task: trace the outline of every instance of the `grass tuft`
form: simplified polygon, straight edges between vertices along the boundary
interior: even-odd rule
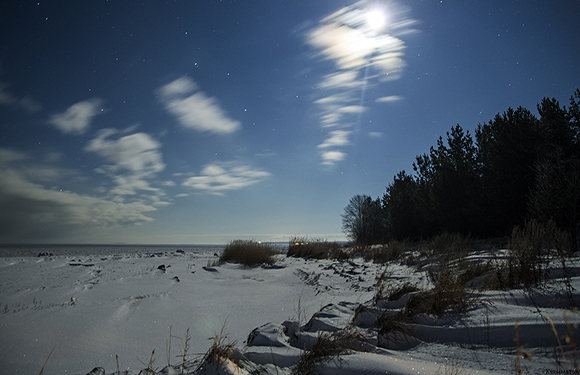
[[[338,356],[348,350],[362,350],[363,338],[354,328],[351,327],[333,332],[319,332],[316,344],[309,350],[304,352],[300,360],[293,370],[293,374],[311,374],[316,363],[325,359],[331,359],[328,357]]]
[[[219,373],[220,368],[224,362],[231,358],[234,352],[236,342],[228,342],[225,332],[226,323],[224,322],[220,331],[207,340],[212,340],[212,345],[204,355],[196,371],[199,371],[207,365],[213,365],[218,372]]]
[[[413,295],[409,300],[405,308],[405,315],[412,316],[422,313],[434,315],[442,315],[449,311],[463,312],[480,302],[480,297],[478,294],[468,291],[461,279],[462,275],[449,269],[439,271],[437,281],[433,289]]]
[[[232,262],[241,264],[247,267],[250,267],[261,264],[272,265],[276,262],[276,257],[279,253],[274,247],[251,240],[234,240],[226,246],[219,259],[219,263],[228,262]]]
[[[415,334],[412,328],[412,318],[409,317],[402,313],[391,314],[386,311],[376,320],[375,325],[379,329],[378,333],[379,337],[379,346],[389,348],[392,344],[399,345],[404,341],[407,344],[411,343],[409,339]]]

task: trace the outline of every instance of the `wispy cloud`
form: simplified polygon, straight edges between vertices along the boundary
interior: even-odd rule
[[[269,172],[254,168],[252,166],[239,164],[234,162],[215,162],[204,166],[199,175],[191,177],[185,180],[182,185],[193,189],[212,194],[223,195],[226,191],[242,189],[256,184],[260,182],[271,175]]]
[[[104,158],[108,163],[96,169],[95,171],[108,175],[113,179],[115,186],[109,191],[110,195],[115,197],[116,201],[125,201],[128,196],[133,196],[143,191],[148,192],[147,198],[151,204],[160,205],[168,203],[159,199],[164,193],[161,189],[151,186],[150,182],[157,174],[165,169],[160,150],[161,144],[146,133],[136,133],[112,139],[111,137],[117,135],[118,131],[114,129],[102,129],[97,136],[88,143],[84,150],[88,152],[93,152]]]
[[[7,149],[0,149],[0,172],[3,176],[0,180],[0,216],[0,242],[64,239],[76,230],[90,230],[100,228],[142,224],[154,220],[145,213],[157,210],[154,206],[139,202],[121,203],[109,199],[81,194],[66,190],[54,188],[54,184],[65,182],[70,174],[53,166],[35,162],[29,154]],[[39,176],[37,172],[43,170],[50,170],[50,173]]]
[[[49,119],[48,122],[53,125],[64,134],[69,134],[78,135],[86,133],[89,129],[92,119],[101,112],[100,108],[102,101],[96,97],[88,100],[82,101],[75,104],[68,108],[65,112],[52,115]]]
[[[356,124],[362,113],[368,110],[362,101],[366,87],[370,84],[377,84],[399,78],[405,66],[404,57],[405,43],[398,37],[410,33],[416,22],[408,18],[408,10],[391,1],[388,5],[363,0],[335,12],[319,21],[316,25],[306,33],[306,41],[314,49],[316,57],[333,62],[336,70],[323,76],[317,87],[321,96],[316,102],[320,108],[320,124],[322,128],[339,128],[342,133],[330,132],[327,138],[319,145],[323,165],[331,166],[347,157],[344,147],[350,144],[348,137],[352,132],[348,130]],[[384,15],[386,22],[380,29],[368,21],[370,12]],[[400,100],[399,95],[379,98],[376,102],[386,102]]]
[[[325,151],[321,153],[322,163],[324,165],[331,166],[345,159],[347,155],[343,152],[339,151]]]
[[[346,106],[341,107],[337,110],[342,113],[361,113],[367,110],[367,108],[362,106],[356,105],[348,105]]]
[[[381,103],[387,103],[399,101],[403,99],[403,97],[401,96],[396,95],[392,95],[390,96],[382,97],[375,100],[376,102]]]
[[[40,111],[42,107],[40,103],[34,99],[27,96],[19,98],[17,97],[8,90],[8,86],[6,83],[0,82],[0,105],[5,105],[10,106],[24,110],[28,112],[32,113]]]
[[[328,148],[332,148],[338,146],[343,146],[349,143],[348,137],[352,131],[339,130],[329,132],[330,136],[321,144],[318,147],[323,149]]]
[[[217,99],[212,97],[208,97],[203,91],[199,91],[198,85],[191,79],[187,77],[182,77],[162,87],[158,91],[158,95],[166,110],[177,118],[180,124],[184,127],[193,129],[203,132],[209,132],[219,134],[226,134],[234,132],[241,127],[241,123],[228,117],[224,110],[221,108]]]

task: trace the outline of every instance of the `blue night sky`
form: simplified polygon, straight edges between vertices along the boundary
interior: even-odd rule
[[[343,241],[340,216],[352,195],[382,196],[397,171],[412,171],[412,162],[457,123],[473,135],[475,127],[511,107],[523,106],[533,111],[543,97],[554,97],[564,106],[580,83],[580,6],[579,0],[545,1],[432,1],[256,0],[88,1],[12,1],[0,7],[0,243],[222,243],[241,238],[269,241],[287,241],[293,234]]]

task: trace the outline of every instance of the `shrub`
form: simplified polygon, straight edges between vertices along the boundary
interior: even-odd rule
[[[567,235],[556,226],[554,222],[542,223],[534,220],[526,221],[524,227],[514,227],[509,243],[508,264],[508,285],[511,287],[522,284],[525,286],[538,286],[549,279],[550,263],[557,254],[566,273],[565,258],[570,254],[571,244]]]
[[[279,253],[276,249],[269,245],[264,244],[251,240],[234,240],[228,244],[222,253],[219,260],[221,262],[230,262],[239,263],[247,267],[251,267],[255,265],[263,264],[272,265],[276,261],[275,256],[279,254]]]
[[[347,259],[351,257],[351,254],[339,244],[336,242],[330,242],[320,239],[313,239],[305,237],[295,237],[290,238],[287,256],[292,256],[304,258],[325,259],[333,258],[338,259]]]
[[[473,293],[468,291],[461,279],[461,275],[449,269],[441,270],[437,276],[437,281],[433,289],[412,296],[407,303],[405,310],[406,316],[413,316],[421,313],[437,315],[441,315],[449,311],[465,311],[472,306],[479,302],[479,295]]]

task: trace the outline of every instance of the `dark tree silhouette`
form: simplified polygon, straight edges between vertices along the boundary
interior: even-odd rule
[[[342,215],[342,228],[348,239],[360,245],[368,245],[381,242],[383,239],[383,225],[381,204],[379,199],[374,200],[370,197],[365,195],[356,195],[351,198]]]
[[[558,100],[545,98],[537,106],[540,117],[521,107],[498,114],[489,123],[477,125],[475,136],[475,144],[470,134],[457,125],[448,132],[446,138],[439,137],[435,147],[431,147],[428,154],[418,155],[413,165],[415,175],[409,175],[404,171],[399,172],[388,186],[381,200],[359,195],[352,197],[342,216],[343,230],[350,239],[361,244],[372,244],[387,238],[404,239],[428,238],[444,232],[470,233],[482,237],[509,235],[514,227],[521,225],[530,218],[543,222],[553,221],[561,229],[567,232],[575,250],[580,229],[580,88],[570,98],[570,108],[560,107]]]
[[[538,158],[541,139],[538,120],[529,110],[519,107],[516,111],[510,108],[501,115],[497,114],[493,120],[486,124],[478,125],[476,132],[476,137],[479,161],[481,165],[481,175],[483,210],[484,219],[482,225],[488,235],[508,235],[514,226],[523,223],[528,213],[528,195],[534,181],[534,174],[533,167]]]
[[[418,186],[416,181],[403,170],[394,177],[394,181],[387,187],[386,192],[383,197],[383,205],[386,229],[388,235],[396,239],[417,239],[421,231],[421,222],[417,205]]]
[[[431,147],[429,155],[418,156],[413,166],[417,174],[418,187],[418,207],[420,215],[425,226],[423,235],[431,235],[443,231],[467,233],[477,230],[477,225],[479,190],[479,171],[477,161],[477,150],[469,133],[465,133],[460,125],[456,125],[447,134],[446,143],[441,136],[437,142],[437,148]]]

